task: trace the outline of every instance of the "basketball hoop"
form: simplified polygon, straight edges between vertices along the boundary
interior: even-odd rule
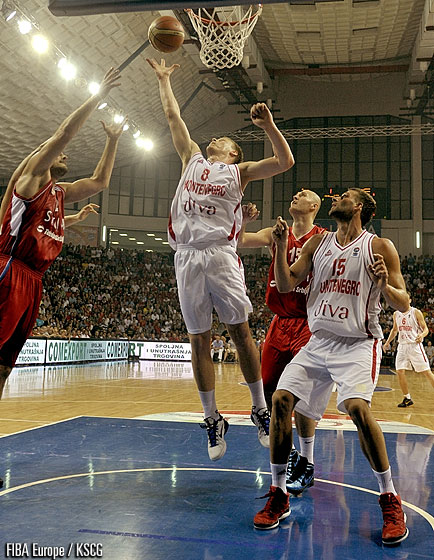
[[[207,10],[206,8],[198,8],[197,13],[192,9],[186,9],[188,15],[201,43],[200,58],[206,67],[220,69],[231,68],[240,64],[243,58],[244,46],[254,27],[262,10],[261,4],[247,6],[219,7]]]

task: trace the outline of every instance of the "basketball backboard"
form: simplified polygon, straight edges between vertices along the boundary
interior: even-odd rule
[[[246,4],[250,4],[251,0],[208,0],[170,0],[166,1],[156,0],[94,0],[90,2],[83,0],[49,0],[49,9],[55,16],[78,16],[96,14],[123,12],[136,12],[157,10],[195,8],[203,7],[205,5],[209,7],[228,6]],[[302,0],[303,3],[309,4],[313,4],[315,0]],[[273,0],[273,3],[283,2],[286,0]],[[291,0],[295,3],[300,3],[300,0]]]

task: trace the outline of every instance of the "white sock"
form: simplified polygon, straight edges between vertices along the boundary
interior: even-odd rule
[[[272,476],[272,485],[280,488],[287,494],[286,483],[286,479],[287,463],[283,464],[274,464],[270,463],[271,470]]]
[[[387,470],[383,472],[378,472],[373,469],[374,474],[378,481],[381,494],[386,493],[392,493],[395,495],[397,495],[392,479],[391,474],[391,470],[390,465]]]
[[[219,417],[219,413],[217,409],[216,401],[215,396],[215,389],[210,391],[199,391],[199,394],[204,412],[204,418],[213,417],[216,421]]]
[[[307,458],[308,462],[314,464],[314,460],[313,456],[314,448],[315,435],[312,435],[314,436],[304,438],[300,436],[299,435],[300,449],[300,453],[302,456]]]
[[[408,394],[404,395],[404,397],[410,400],[411,398],[411,396],[409,392]]]
[[[252,403],[252,407],[256,407],[256,411],[257,410],[268,407],[267,406],[265,399],[263,387],[263,383],[262,378],[256,382],[252,383],[247,383],[251,394]]]

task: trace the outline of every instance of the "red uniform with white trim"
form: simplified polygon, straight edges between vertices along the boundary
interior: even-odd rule
[[[307,416],[319,420],[326,408],[335,382],[337,386],[337,405],[339,410],[345,412],[344,400],[351,398],[362,398],[370,403],[377,382],[381,358],[381,344],[382,332],[379,323],[380,303],[380,292],[369,276],[367,267],[374,262],[372,247],[373,235],[364,230],[357,238],[344,247],[339,244],[336,233],[325,234],[313,256],[313,278],[310,285],[307,303],[309,326],[312,333],[311,339],[284,370],[277,388],[288,390],[300,399],[295,409]]]
[[[310,280],[310,276],[293,291],[288,293],[280,293],[277,289],[274,274],[274,255],[270,266],[266,294],[266,302],[268,306],[275,314],[268,331],[264,344],[261,361],[261,370],[265,391],[269,393],[274,392],[283,369],[309,340],[311,335],[307,321],[306,296]],[[287,260],[289,267],[298,259],[303,246],[312,236],[327,231],[315,224],[310,231],[300,238],[296,238],[291,227],[289,229]]]
[[[415,341],[417,337],[422,331],[419,325],[416,316],[416,309],[411,307],[405,314],[396,310],[394,314],[396,323],[398,330],[398,347],[396,356],[395,367],[398,370],[410,370],[414,369],[417,372],[422,372],[430,369],[429,362],[422,344]]]
[[[168,239],[171,246],[176,252],[174,261],[181,309],[189,333],[194,334],[206,332],[211,328],[213,306],[217,311],[220,321],[227,324],[235,324],[245,322],[252,307],[246,291],[242,264],[235,250],[242,223],[242,213],[241,202],[243,196],[238,165],[219,162],[210,162],[198,151],[190,159],[179,182],[172,204],[168,228]]]
[[[32,330],[37,317],[42,293],[42,276],[61,251],[64,235],[64,199],[65,191],[58,185],[53,185],[51,181],[33,197],[27,200],[14,191],[1,227],[0,238],[0,364],[13,367],[21,349]]]

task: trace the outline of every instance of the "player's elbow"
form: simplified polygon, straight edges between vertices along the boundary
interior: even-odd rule
[[[294,166],[295,162],[295,160],[291,153],[290,153],[283,157],[284,158],[279,158],[278,162],[279,172],[282,173],[289,170],[290,169]]]

